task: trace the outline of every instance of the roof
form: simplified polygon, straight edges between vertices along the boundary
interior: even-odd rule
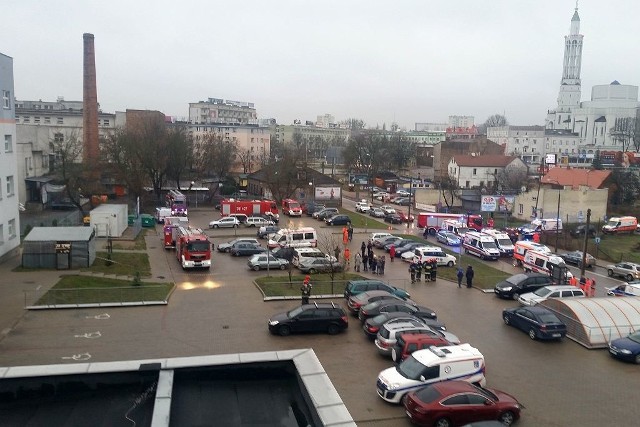
[[[94,232],[92,227],[76,226],[74,227],[34,227],[24,239],[25,243],[27,241],[87,241],[91,239]]]
[[[493,155],[482,155],[478,156],[464,155],[455,155],[451,158],[460,166],[473,167],[505,167],[518,157],[513,156]]]
[[[608,170],[602,170],[575,168],[569,168],[555,167],[550,169],[548,173],[541,178],[541,184],[552,184],[564,186],[570,186],[573,188],[577,188],[580,186],[587,186],[592,189],[604,188],[603,187],[604,182],[608,179],[612,172]]]

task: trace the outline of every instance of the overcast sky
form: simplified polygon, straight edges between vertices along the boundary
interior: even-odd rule
[[[10,0],[3,2],[0,24],[0,52],[14,58],[15,93],[18,100],[82,100],[82,68],[83,32],[95,34],[98,99],[104,112],[151,108],[178,117],[188,117],[188,103],[214,97],[255,103],[259,118],[276,118],[279,123],[290,124],[294,119],[315,120],[317,115],[330,113],[338,120],[362,118],[368,126],[395,122],[411,130],[416,122],[446,122],[449,115],[474,115],[478,124],[494,113],[504,113],[512,125],[543,124],[547,109],[555,107],[562,69],[564,37],[568,32],[576,1],[568,0],[287,0],[189,1],[143,0],[77,1]],[[582,100],[589,100],[592,86],[617,80],[624,84],[640,85],[640,37],[637,30],[640,5],[638,0],[580,0],[579,12],[584,40],[582,70]]]

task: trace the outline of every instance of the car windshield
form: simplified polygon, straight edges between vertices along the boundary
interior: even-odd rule
[[[302,307],[298,307],[286,313],[288,318],[292,318],[300,314],[303,310],[303,308]]]
[[[397,366],[396,369],[401,375],[408,379],[419,380],[420,377],[426,366],[419,362],[411,355],[410,357],[406,359]]]
[[[627,338],[635,342],[640,344],[640,330],[637,331],[632,333],[627,337]]]
[[[188,244],[187,245],[187,249],[188,251],[197,252],[203,252],[208,251],[210,250],[210,246],[209,242],[192,242]]]
[[[544,297],[550,293],[551,293],[551,290],[545,287],[542,287],[534,292],[533,294],[540,297]]]
[[[504,239],[497,239],[498,243],[502,246],[512,246],[513,244],[511,240],[503,238]]]
[[[482,244],[483,248],[488,249],[497,249],[495,242],[482,242]]]
[[[469,228],[465,227],[459,227],[457,230],[458,234],[465,234],[469,232],[470,230]]]

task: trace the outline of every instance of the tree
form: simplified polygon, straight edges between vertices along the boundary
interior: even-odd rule
[[[246,174],[251,172],[252,161],[251,157],[251,153],[248,149],[244,151],[238,151],[237,157],[240,164],[244,173]]]
[[[636,130],[636,118],[632,117],[626,117],[624,118],[616,118],[614,125],[610,132],[612,139],[617,142],[621,143],[621,151],[624,152],[628,151],[633,142],[634,146],[637,139],[635,134]]]
[[[295,147],[286,147],[282,153],[282,158],[271,162],[262,169],[265,175],[265,183],[275,200],[279,201],[291,197],[297,188],[303,188],[308,185],[308,181],[304,167],[304,158],[302,158],[303,152]]]
[[[238,148],[236,144],[225,140],[222,135],[211,132],[206,134],[194,144],[194,163],[197,170],[203,174],[215,175],[221,183],[229,175],[231,170],[236,161],[238,153]]]
[[[178,189],[180,188],[180,182],[182,177],[189,172],[193,162],[193,143],[192,139],[187,132],[185,126],[176,126],[168,129],[167,136],[167,147],[169,158],[166,169],[167,177],[174,180]]]
[[[484,123],[479,126],[478,129],[479,134],[483,134],[486,135],[488,127],[498,127],[507,126],[508,122],[505,116],[500,114],[493,114],[486,119]]]
[[[342,254],[345,246],[341,243],[343,242],[338,242],[335,238],[333,234],[325,234],[318,237],[318,248],[323,252],[328,255],[332,261],[336,251],[336,247]],[[336,274],[341,271],[345,272],[346,261],[343,256],[343,261],[340,265],[336,265],[332,262],[330,267],[327,273],[329,275],[332,284],[334,283]],[[337,257],[336,262],[341,260]]]
[[[454,178],[449,175],[445,175],[437,184],[443,200],[449,211],[454,204],[456,199],[458,199],[460,195],[460,190],[457,183]]]
[[[416,143],[409,140],[403,132],[397,132],[395,135],[391,136],[386,147],[387,157],[389,169],[399,171],[409,166],[410,159],[415,158],[416,152]]]
[[[66,136],[58,132],[50,143],[51,149],[55,156],[54,169],[55,182],[60,185],[64,185],[64,194],[80,211],[84,218],[84,211],[82,202],[83,192],[89,192],[86,194],[92,194],[94,180],[89,178],[94,176],[93,169],[82,162],[82,153],[83,147],[76,134],[72,133]]]
[[[345,126],[352,131],[361,131],[365,129],[365,124],[364,120],[360,119],[350,118],[339,123],[344,126]]]
[[[528,174],[525,169],[512,167],[508,167],[494,175],[497,189],[504,192],[513,192],[520,193],[522,187],[527,187],[528,183]]]
[[[130,196],[135,198],[144,194],[144,188],[147,184],[146,177],[143,171],[142,165],[136,152],[136,142],[132,135],[126,132],[123,128],[119,128],[113,133],[107,137],[101,146],[101,153],[105,162],[118,181],[126,183]]]
[[[616,168],[611,175],[611,180],[612,184],[609,189],[611,193],[611,202],[615,205],[633,205],[640,194],[640,178],[634,169],[622,169]]]
[[[352,136],[347,144],[343,154],[347,168],[353,171],[367,174],[372,179],[383,167],[387,165],[387,139],[383,136],[374,132],[364,132]]]

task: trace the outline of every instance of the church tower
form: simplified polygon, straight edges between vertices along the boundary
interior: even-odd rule
[[[570,31],[569,35],[565,36],[565,46],[562,77],[560,89],[558,97],[558,112],[570,113],[572,109],[580,106],[581,92],[581,81],[580,77],[583,40],[583,35],[579,34],[580,26],[580,19],[578,13],[577,1],[576,6],[571,22]],[[564,116],[561,121],[570,120],[570,116]]]

